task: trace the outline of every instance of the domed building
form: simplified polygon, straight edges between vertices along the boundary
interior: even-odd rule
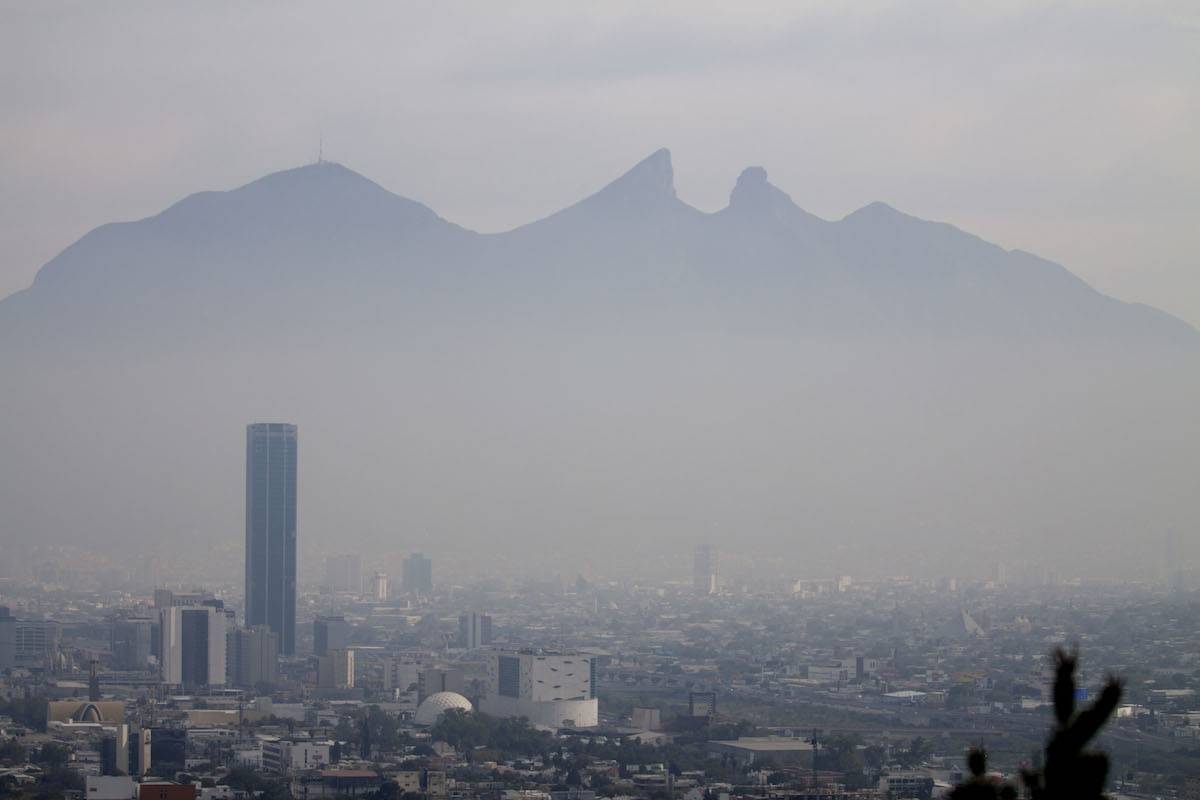
[[[468,712],[474,710],[471,702],[464,696],[455,692],[443,691],[431,695],[422,702],[415,713],[414,718],[415,725],[430,726],[434,725],[445,712],[452,709],[457,709]]]

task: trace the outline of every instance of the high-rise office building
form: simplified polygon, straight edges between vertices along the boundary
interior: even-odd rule
[[[129,775],[130,729],[128,723],[118,723],[109,734],[106,730],[101,743],[101,771],[103,775],[110,776]]]
[[[413,659],[402,657],[388,657],[383,660],[383,690],[388,691],[394,691],[404,694],[413,689],[417,690],[419,695],[421,663]]]
[[[111,622],[110,641],[114,667],[119,670],[127,670],[136,671],[149,669],[151,656],[157,653],[157,620],[147,616],[119,617]]]
[[[58,664],[60,657],[61,630],[57,623],[49,620],[23,620],[12,617],[7,608],[0,607],[0,669],[14,666],[29,668],[49,668]]]
[[[150,744],[151,754],[151,760],[153,764],[183,764],[186,760],[187,750],[188,732],[186,728],[173,725],[159,725],[152,728],[152,735]],[[167,800],[172,796],[156,793],[149,796]]]
[[[420,670],[418,674],[418,702],[424,701],[428,697],[439,692],[446,692],[463,693],[465,689],[465,676],[461,669],[446,667],[427,667]]]
[[[715,551],[706,543],[696,548],[694,555],[693,570],[693,591],[698,594],[714,594],[717,590],[717,560]]]
[[[323,656],[330,650],[348,648],[351,625],[346,620],[344,616],[323,616],[319,615],[314,619],[313,628],[313,653],[317,656]]]
[[[389,577],[386,573],[380,572],[376,572],[372,578],[371,593],[374,599],[379,602],[386,602],[389,598],[390,589],[389,586]]]
[[[432,593],[433,584],[432,579],[432,561],[421,553],[414,553],[403,561],[403,587],[405,592],[422,595],[428,595]]]
[[[154,608],[159,609],[176,606],[200,606],[213,599],[211,593],[200,591],[193,591],[185,592],[162,588],[154,590]]]
[[[327,557],[325,564],[325,584],[331,592],[349,592],[358,593],[362,591],[361,559],[358,555],[343,554]]]
[[[152,759],[152,729],[148,727],[142,727],[134,724],[129,730],[128,738],[127,765],[129,775],[144,775],[148,773],[151,767]]]
[[[469,612],[459,616],[459,644],[469,650],[477,649],[493,642],[492,627],[492,619],[489,615],[477,612]]]
[[[223,686],[226,681],[226,613],[218,600],[211,605],[197,606],[175,606],[161,609],[161,677],[164,683],[191,688],[205,686]]]
[[[264,625],[251,628],[236,628],[231,630],[227,639],[229,674],[229,682],[236,687],[252,689],[262,685],[275,685],[279,680],[278,661],[278,635]]]
[[[16,665],[16,635],[17,619],[12,616],[8,607],[0,606],[0,670],[9,669]]]
[[[338,689],[355,688],[355,652],[351,649],[331,649],[317,659],[317,687],[324,689]]]
[[[245,595],[245,624],[249,627],[265,624],[280,637],[280,654],[295,655],[295,632],[297,553],[297,462],[298,436],[296,426],[282,423],[257,423],[247,426],[246,488]]]

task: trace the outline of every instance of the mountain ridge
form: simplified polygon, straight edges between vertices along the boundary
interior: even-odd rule
[[[190,292],[201,302],[238,302],[237,293],[308,283],[317,288],[341,279],[366,291],[453,285],[466,294],[558,297],[559,291],[627,296],[632,292],[693,287],[677,301],[687,305],[700,290],[710,305],[726,296],[776,295],[794,301],[796,313],[812,323],[808,331],[907,330],[946,334],[1096,336],[1116,342],[1134,339],[1200,348],[1200,334],[1187,323],[1144,304],[1130,304],[1101,294],[1061,265],[1020,251],[1008,250],[950,224],[923,220],[877,200],[831,222],[804,210],[757,165],[739,173],[726,207],[709,214],[678,198],[670,151],[661,147],[600,189],[559,211],[502,233],[480,234],[446,219],[428,206],[390,190],[340,163],[318,162],[272,173],[230,190],[196,192],[141,220],[105,224],[84,235],[40,269],[29,288],[0,300],[0,325],[22,303],[36,304],[41,314],[71,313],[89,316],[111,305],[110,318],[148,292],[167,293],[186,318]],[[505,274],[525,284],[503,287]]]
[[[692,542],[698,531],[724,531],[806,563],[813,552],[849,560],[828,570],[857,572],[867,556],[887,571],[925,563],[929,553],[961,553],[964,566],[1031,553],[1073,563],[1138,558],[1138,532],[1184,525],[1196,515],[1192,477],[1200,470],[1200,351],[1195,330],[1161,312],[1105,297],[1059,265],[875,203],[831,221],[804,212],[759,166],[741,171],[722,210],[703,213],[678,198],[669,153],[664,149],[563,210],[505,233],[476,234],[340,165],[318,164],[287,170],[227,191],[190,195],[150,218],[98,227],[60,253],[28,288],[0,302],[0,375],[5,377],[0,452],[0,540],[148,543],[167,548],[189,539],[237,544],[244,519],[244,430],[250,419],[290,420],[303,428],[304,542],[383,548],[415,546],[412,531],[431,530],[435,547],[543,540],[590,557],[630,541]],[[997,530],[1017,552],[999,556]]]

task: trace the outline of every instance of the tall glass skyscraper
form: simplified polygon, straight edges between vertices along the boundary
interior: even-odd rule
[[[423,595],[428,595],[432,594],[433,585],[432,580],[432,561],[420,553],[414,553],[403,561],[403,587],[406,592]]]
[[[296,576],[297,572],[297,460],[298,438],[296,426],[282,423],[256,423],[247,426],[245,582],[245,623],[247,627],[265,625],[278,635],[280,655],[295,655]]]

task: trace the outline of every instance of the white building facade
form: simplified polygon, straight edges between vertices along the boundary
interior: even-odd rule
[[[520,651],[495,651],[490,655],[488,669],[488,693],[480,702],[480,712],[499,717],[526,717],[532,724],[544,727],[595,727],[598,723],[598,702],[595,695],[595,665],[593,657],[575,652],[524,650]]]
[[[298,770],[320,769],[329,765],[333,743],[329,741],[301,741],[268,737],[261,740],[261,763],[264,771],[279,774],[285,774]]]
[[[198,686],[223,686],[226,681],[226,612],[221,608],[209,606],[173,606],[161,609],[161,678],[165,684],[193,687]]]

